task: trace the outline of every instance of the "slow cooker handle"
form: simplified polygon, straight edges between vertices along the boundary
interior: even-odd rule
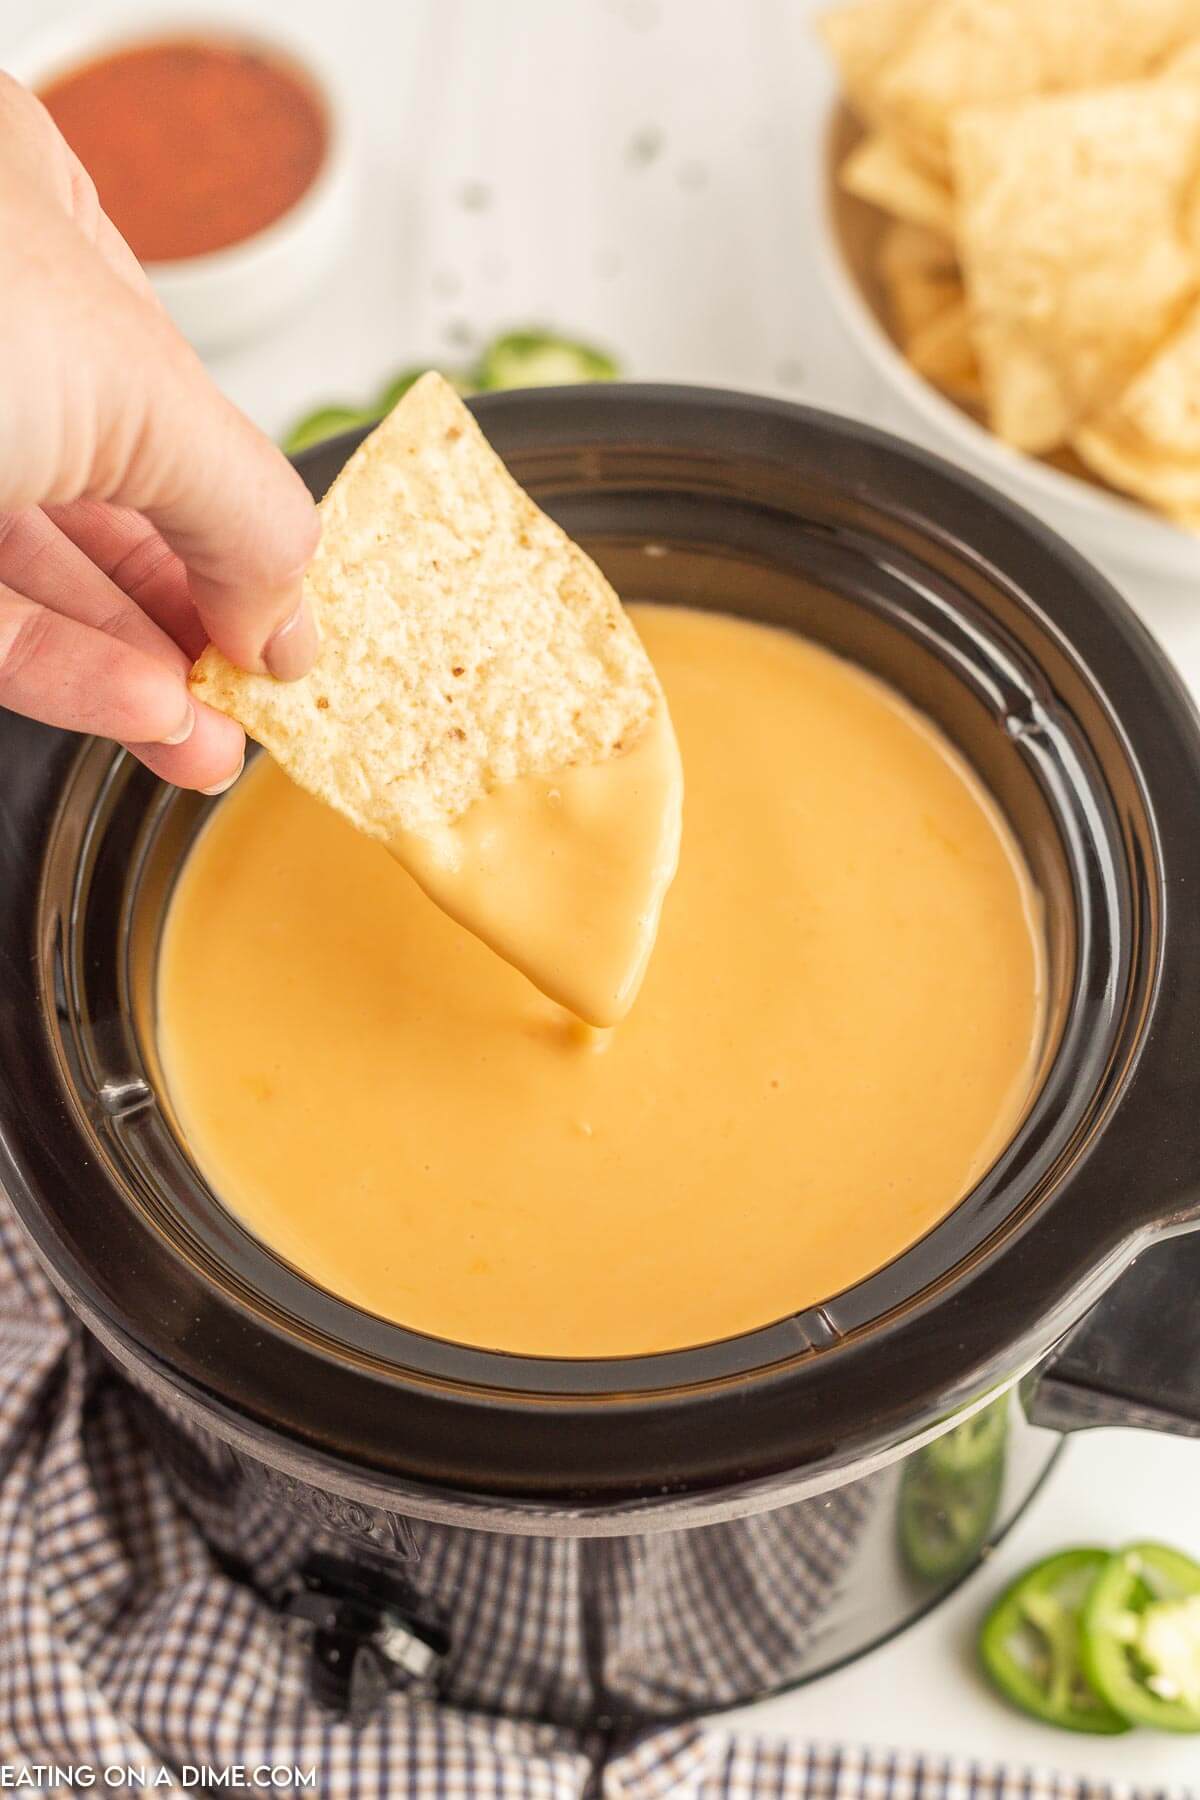
[[[1099,1426],[1118,1426],[1158,1430],[1200,1439],[1200,1230],[1194,1229],[1145,1250],[1025,1385],[1023,1397],[1027,1414],[1032,1423],[1063,1432]]]

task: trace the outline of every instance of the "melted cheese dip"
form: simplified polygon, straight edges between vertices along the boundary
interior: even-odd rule
[[[160,957],[158,1029],[169,1093],[192,1155],[216,1192],[258,1238],[313,1280],[358,1306],[427,1333],[497,1350],[569,1357],[635,1354],[688,1346],[759,1326],[832,1295],[894,1258],[956,1205],[1012,1134],[1029,1096],[1043,1025],[1043,953],[1036,896],[1009,829],[971,771],[927,721],[877,681],[804,640],[728,617],[640,606],[632,612],[665,686],[683,757],[686,791],[681,861],[638,1003],[615,1032],[585,1028],[432,904],[383,849],[295,787],[263,756],[217,809],[182,870],[168,913]]]

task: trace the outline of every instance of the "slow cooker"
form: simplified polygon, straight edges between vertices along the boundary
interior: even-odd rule
[[[919,1243],[859,1285],[759,1331],[677,1353],[596,1362],[492,1354],[403,1330],[325,1293],[253,1239],[210,1193],[174,1120],[156,1054],[153,971],[173,880],[211,802],[166,788],[123,752],[4,717],[0,1179],[51,1275],[125,1380],[133,1408],[219,1556],[311,1641],[316,1691],[359,1714],[392,1685],[411,1684],[459,1703],[612,1731],[750,1699],[829,1668],[912,1620],[963,1576],[1032,1495],[1072,1427],[1129,1422],[1200,1434],[1200,1241],[1182,1235],[1200,1220],[1200,728],[1167,662],[1110,586],[1053,535],[951,467],[864,426],[766,399],[680,388],[620,386],[519,392],[479,400],[480,422],[523,485],[591,550],[624,596],[733,611],[809,635],[885,678],[925,711],[972,761],[1017,830],[1041,894],[1049,952],[1050,1022],[1037,1087],[1017,1134],[977,1187]],[[298,466],[319,495],[357,440],[352,434],[306,454]]]

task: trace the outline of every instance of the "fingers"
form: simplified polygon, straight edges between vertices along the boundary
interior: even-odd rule
[[[49,724],[126,741],[160,744],[193,729],[194,712],[176,668],[137,646],[52,611],[0,583],[0,705]]]
[[[240,769],[245,739],[235,723],[189,697],[186,686],[190,656],[43,514],[34,510],[0,523],[0,703],[50,722],[117,737],[160,775],[182,786],[210,789],[226,783]],[[45,704],[39,708],[35,683],[45,680]],[[107,693],[91,686],[103,680],[114,684]],[[153,569],[155,553],[151,547],[147,570]],[[163,741],[183,734],[175,746]]]
[[[310,497],[279,452],[221,396],[170,322],[97,200],[93,186],[38,101],[0,73],[0,241],[5,245],[5,279],[0,285],[0,340],[5,346],[5,409],[0,441],[0,704],[55,725],[117,738],[169,780],[210,790],[228,785],[240,767],[245,740],[234,723],[190,699],[185,686],[189,662],[209,635],[237,661],[287,677],[303,673],[317,647],[311,623],[299,608],[301,572],[317,540],[317,521]],[[64,507],[62,533],[38,509],[47,503]],[[148,513],[151,525],[119,508]]]
[[[275,446],[223,397],[160,307],[127,280],[84,234],[41,188],[0,168],[0,237],[12,253],[0,294],[0,338],[5,344],[7,430],[0,437],[0,508],[69,503],[86,496],[114,502],[147,515],[187,568],[191,598],[208,636],[242,666],[291,679],[305,672],[316,652],[316,631],[302,607],[301,575],[318,539],[318,515],[304,485]]]
[[[302,481],[275,446],[223,397],[164,315],[139,320],[137,356],[122,368],[118,393],[101,378],[101,431],[109,448],[101,453],[93,491],[148,518],[186,567],[189,597],[207,636],[240,666],[287,680],[306,674],[318,649],[315,628],[303,600],[301,577],[318,539],[319,525],[315,507]],[[126,290],[122,298],[129,310],[142,311],[138,298]]]
[[[125,283],[156,306],[160,305],[143,268],[101,207],[93,180],[58,129],[42,100],[0,69],[0,130],[9,167],[37,186],[72,218],[85,237],[94,244],[111,268]]]
[[[69,210],[72,202],[71,171],[67,146],[43,103],[12,76],[0,69],[0,133],[3,137],[5,164],[10,171],[33,184],[58,205]]]
[[[0,516],[0,580],[24,596],[71,618],[122,639],[165,661],[184,683],[189,660],[172,638],[59,529],[47,514],[35,507],[16,515]]]
[[[185,566],[146,519],[131,510],[86,498],[69,505],[44,509],[55,526],[106,576],[183,649],[193,662],[205,647],[208,638],[189,596]]]
[[[194,703],[195,725],[187,740],[176,747],[122,740],[125,747],[157,775],[177,786],[214,794],[225,791],[241,774],[245,753],[245,737],[235,723],[207,707]]]
[[[318,642],[314,624],[303,598],[301,576],[316,546],[319,528],[315,507],[302,482],[278,450],[212,388],[200,367],[176,370],[185,397],[171,405],[164,384],[154,382],[147,362],[143,425],[135,459],[109,490],[110,496],[147,514],[186,566],[190,597],[208,637],[239,666],[286,680],[298,679],[312,666]],[[167,347],[167,361],[177,354]]]

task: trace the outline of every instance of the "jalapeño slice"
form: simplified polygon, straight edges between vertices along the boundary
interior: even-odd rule
[[[527,330],[508,333],[496,339],[483,351],[477,373],[478,385],[485,390],[570,384],[612,380],[620,373],[614,359],[603,350],[547,332]]]
[[[1092,1587],[1083,1616],[1083,1658],[1088,1677],[1098,1693],[1129,1722],[1171,1732],[1200,1733],[1200,1565],[1187,1555],[1156,1543],[1136,1543],[1112,1556]]]
[[[419,365],[403,370],[388,381],[380,391],[374,407],[374,416],[382,417],[388,413],[426,371],[427,365]],[[444,379],[461,395],[465,397],[475,392],[475,385],[461,372],[441,369]]]
[[[1114,1735],[1129,1729],[1127,1719],[1094,1691],[1085,1672],[1082,1615],[1094,1585],[1111,1560],[1108,1551],[1079,1547],[1043,1559],[1014,1582],[990,1610],[981,1629],[979,1648],[983,1665],[994,1685],[1013,1705],[1045,1722],[1079,1732]]]
[[[289,455],[297,453],[327,439],[359,426],[374,422],[375,415],[361,410],[339,405],[328,405],[315,410],[297,422],[283,438],[281,448]]]

